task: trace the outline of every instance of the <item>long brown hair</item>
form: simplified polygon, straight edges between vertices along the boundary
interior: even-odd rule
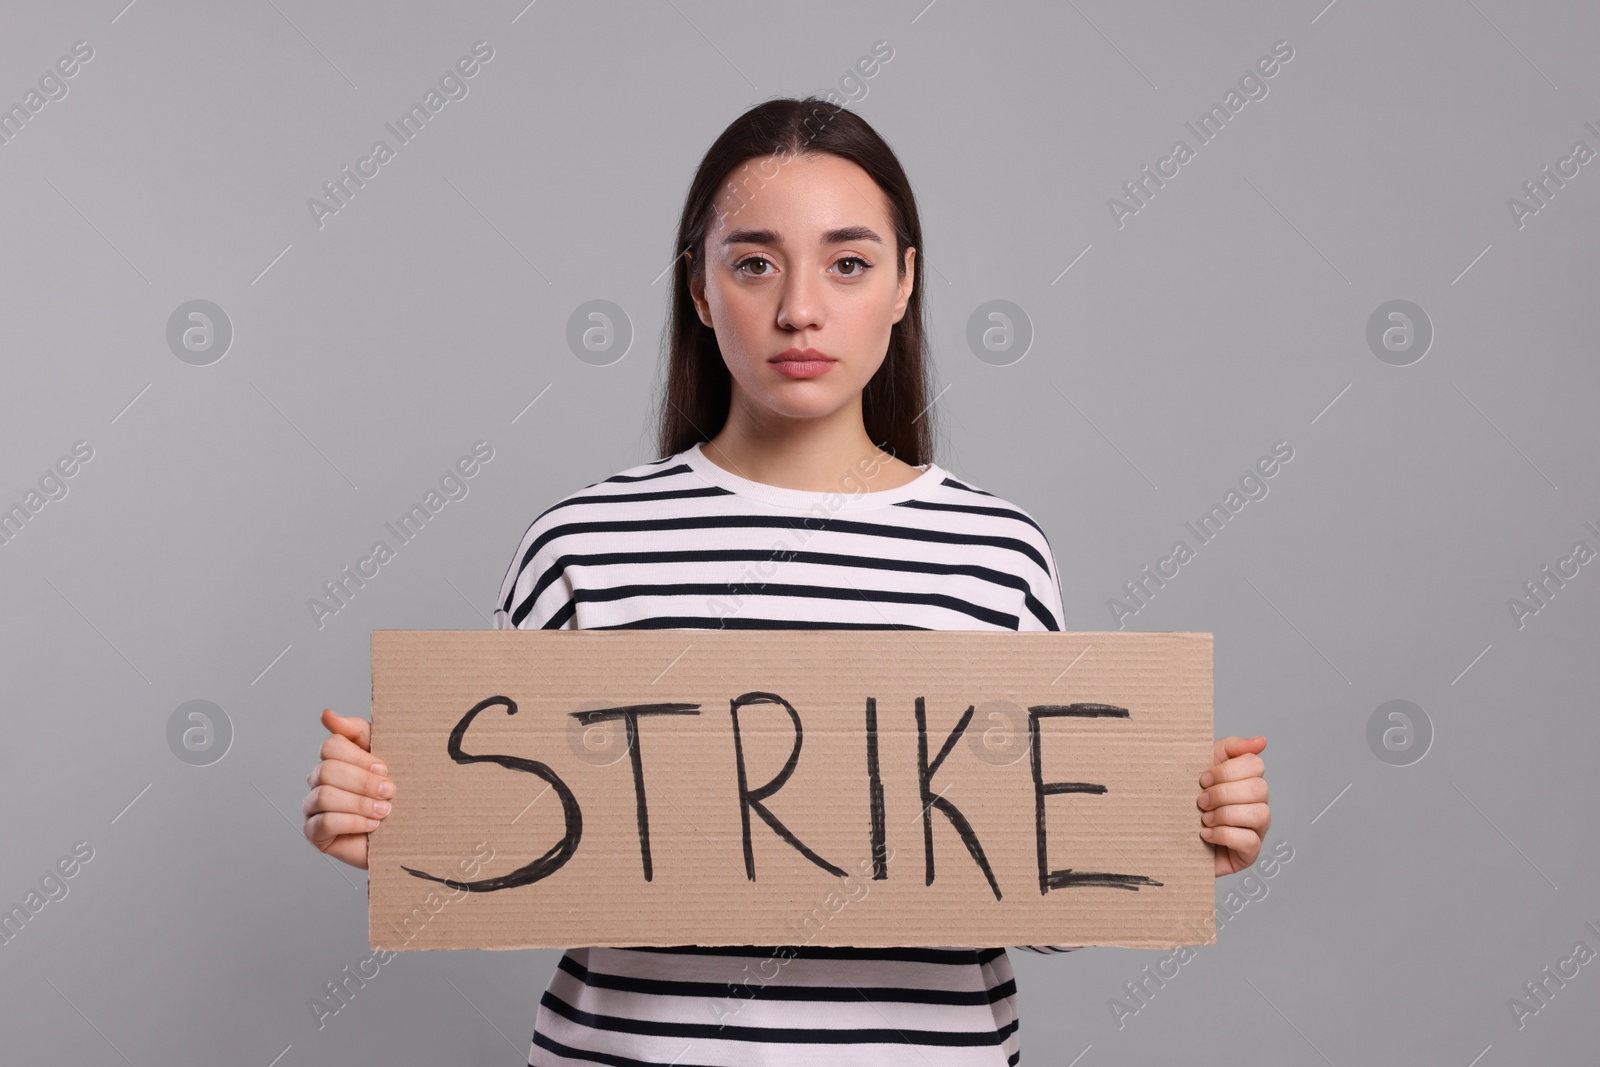
[[[750,160],[772,155],[786,162],[793,155],[831,154],[855,163],[868,173],[887,197],[895,233],[897,274],[903,278],[906,247],[915,247],[912,292],[901,320],[893,325],[884,362],[862,391],[864,429],[876,446],[913,466],[932,461],[933,431],[929,406],[928,358],[922,302],[925,253],[914,195],[899,161],[886,142],[866,121],[844,107],[811,97],[773,99],[753,107],[735,119],[706,151],[688,191],[678,227],[671,305],[664,330],[667,353],[666,379],[658,417],[658,446],[662,459],[715,436],[726,422],[732,400],[732,378],[722,358],[714,330],[700,321],[691,296],[690,279],[703,279],[706,260],[704,244],[719,194],[726,182],[747,186],[762,179],[747,165]],[[750,177],[735,178],[734,171],[743,167]]]

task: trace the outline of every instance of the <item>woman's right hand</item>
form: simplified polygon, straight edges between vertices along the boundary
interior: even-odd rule
[[[340,716],[325,708],[320,719],[331,735],[321,747],[322,760],[307,778],[311,789],[304,802],[304,835],[322,852],[357,868],[368,868],[368,835],[390,811],[390,800],[395,794],[395,783],[384,776],[388,768],[372,755],[370,721],[361,718]]]

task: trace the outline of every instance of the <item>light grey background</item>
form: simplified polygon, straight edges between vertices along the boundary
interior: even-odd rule
[[[1265,734],[1276,839],[1295,853],[1217,939],[1120,1027],[1107,1002],[1161,954],[1099,948],[1058,959],[1016,953],[1026,1063],[1524,1064],[1593,1059],[1600,964],[1590,963],[1519,1029],[1507,1001],[1600,924],[1600,869],[1594,844],[1599,564],[1590,563],[1519,629],[1506,601],[1600,526],[1595,426],[1600,161],[1588,164],[1519,229],[1506,202],[1580,140],[1600,151],[1594,5],[1497,1],[1185,4],[737,3],[213,3],[10,5],[0,39],[0,106],[15,103],[80,39],[95,55],[0,153],[1,506],[16,503],[81,439],[95,455],[0,553],[5,705],[0,761],[0,904],[10,907],[78,840],[95,855],[0,953],[0,1024],[7,1062],[174,1064],[522,1063],[554,952],[404,953],[319,1031],[307,1002],[367,949],[364,874],[315,854],[298,828],[324,707],[367,715],[371,629],[483,627],[525,525],[557,497],[655,455],[649,428],[675,223],[693,166],[726,123],[760,99],[831,89],[881,39],[895,50],[855,104],[902,156],[922,206],[944,466],[1036,515],[1059,559],[1069,629],[1113,629],[1108,602],[1281,439],[1295,457],[1127,626],[1215,632],[1218,733]],[[398,557],[319,630],[306,604],[481,438],[495,457]],[[320,230],[305,204],[480,39],[495,57]],[[1267,87],[1120,229],[1106,202],[1159,157],[1279,39],[1295,50]],[[1416,302],[1436,332],[1425,358],[1397,368],[1367,347],[1368,316],[1395,298]],[[1419,704],[1435,732],[1425,759],[1393,767],[1367,746],[1368,716],[1394,698]],[[168,749],[168,717],[195,698],[221,706],[235,734],[221,762],[191,767]],[[196,298],[223,308],[235,336],[220,362],[192,367],[167,347],[168,317]],[[567,348],[568,316],[597,298],[624,308],[635,335],[624,357],[597,367]],[[1025,358],[999,367],[966,346],[968,317],[990,299],[1021,307],[1035,335]]]

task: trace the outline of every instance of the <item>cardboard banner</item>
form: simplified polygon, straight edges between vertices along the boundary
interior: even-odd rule
[[[933,946],[1106,945],[1167,948],[1214,941],[1214,876],[1211,849],[1199,836],[1198,775],[1212,763],[1212,634],[1198,633],[781,630],[373,631],[373,750],[397,785],[393,811],[369,837],[369,937],[373,949],[719,945]]]

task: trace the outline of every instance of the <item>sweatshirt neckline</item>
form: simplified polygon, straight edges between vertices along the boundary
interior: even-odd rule
[[[807,510],[820,506],[830,510],[855,510],[899,503],[920,497],[942,482],[947,473],[936,463],[931,461],[918,468],[923,473],[901,486],[884,490],[866,491],[841,489],[836,492],[802,490],[777,486],[745,478],[726,470],[709,459],[702,450],[703,442],[698,442],[682,453],[682,458],[703,480],[739,496],[775,506]]]

